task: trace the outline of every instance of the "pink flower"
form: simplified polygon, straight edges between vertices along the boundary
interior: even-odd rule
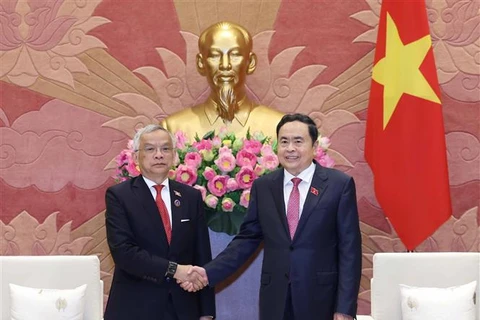
[[[214,169],[210,167],[206,167],[203,173],[203,177],[207,180],[210,180],[214,178],[217,174]]]
[[[274,154],[272,146],[268,144],[266,144],[262,146],[261,151],[262,152],[260,152],[262,156],[271,155],[269,154]]]
[[[233,178],[229,178],[227,182],[227,190],[228,192],[237,190],[238,189],[238,185],[237,181]]]
[[[211,194],[210,194],[208,195],[207,195],[204,201],[208,207],[215,209],[218,203],[218,198],[215,196]]]
[[[177,169],[176,174],[176,181],[192,186],[196,181],[197,180],[197,176],[196,169],[183,164],[180,164]]]
[[[127,163],[133,162],[133,158],[132,151],[129,149],[125,149],[120,152],[120,153],[116,158],[116,162],[119,167]]]
[[[182,131],[180,130],[176,132],[175,131],[176,147],[180,149],[184,149],[186,144],[189,142],[187,135]]]
[[[229,177],[227,176],[223,176],[217,175],[212,179],[208,181],[207,186],[208,189],[213,195],[218,196],[222,196],[226,193],[227,189],[227,181]]]
[[[228,146],[224,146],[219,149],[219,154],[226,153],[232,153],[232,151]]]
[[[240,199],[240,205],[246,208],[248,208],[248,206],[250,198],[250,189],[245,189],[242,193]]]
[[[218,134],[219,138],[222,139],[228,134],[228,130],[227,127],[221,127]]]
[[[321,166],[325,167],[330,168],[334,167],[335,163],[334,161],[329,155],[325,154],[319,159],[315,158]]]
[[[279,161],[277,155],[273,154],[269,154],[262,156],[264,157],[259,158],[259,162],[265,169],[270,170],[275,170],[279,165]]]
[[[321,149],[326,150],[328,149],[331,143],[330,139],[327,137],[320,137],[318,140],[318,145]]]
[[[260,176],[264,174],[265,172],[265,168],[261,165],[257,164],[254,169],[255,174],[258,176]]]
[[[253,168],[257,162],[257,158],[255,154],[248,151],[244,149],[241,149],[237,154],[236,159],[237,165],[242,167],[246,166],[250,166]]]
[[[207,191],[206,188],[200,185],[196,184],[197,185],[192,186],[196,189],[200,191],[202,196],[202,200],[205,201]]]
[[[235,202],[230,198],[226,197],[222,200],[221,205],[222,203],[222,210],[226,212],[232,212],[235,205]]]
[[[133,162],[128,163],[125,167],[129,174],[131,176],[135,177],[139,175],[140,173],[139,167],[132,161]]]
[[[260,141],[256,140],[245,140],[243,146],[244,150],[245,150],[254,154],[256,154],[255,155],[260,153],[262,147],[262,143]]]
[[[195,142],[191,145],[199,151],[202,150],[211,150],[213,145],[211,140],[202,140],[199,142]]]
[[[215,148],[219,148],[222,144],[222,140],[219,138],[221,137],[215,136],[212,141],[213,147]]]
[[[128,141],[127,145],[127,149],[129,150],[133,150],[133,141],[132,139]]]
[[[176,175],[176,170],[172,169],[170,169],[168,173],[168,178],[172,180],[175,179]]]
[[[253,182],[257,177],[254,172],[252,168],[253,167],[247,166],[241,168],[239,172],[236,174],[235,178],[238,183],[239,187],[242,189],[246,189],[251,187],[253,183]]]
[[[197,168],[199,167],[202,161],[202,159],[201,155],[197,152],[188,152],[185,156],[185,157],[184,161],[186,165]]]
[[[180,164],[180,160],[178,152],[175,152],[174,159],[174,165],[175,167],[179,165]]]
[[[228,152],[222,152],[224,153],[220,153],[218,159],[213,162],[218,166],[219,170],[223,172],[223,173],[227,173],[231,171],[235,168],[235,158],[232,153]]]

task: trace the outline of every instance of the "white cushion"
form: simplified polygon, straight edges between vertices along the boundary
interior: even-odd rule
[[[10,309],[10,283],[27,287],[58,289],[70,289],[86,284],[84,320],[98,320],[102,319],[103,313],[103,290],[100,279],[100,259],[95,255],[89,256],[0,256],[0,320],[11,320]]]
[[[73,289],[46,289],[25,287],[13,284],[10,284],[11,311],[11,320],[84,320],[85,293],[87,285],[83,285]]]
[[[475,311],[474,296],[477,282],[474,281],[467,284],[453,287],[443,288],[419,287],[413,287],[400,284],[401,299],[402,317],[403,320],[475,320]]]
[[[371,295],[372,317],[376,320],[402,320],[399,284],[405,284],[418,287],[429,287],[446,288],[476,281],[480,284],[480,253],[476,252],[423,252],[405,253],[376,253],[373,257],[373,277],[371,283]],[[476,308],[477,320],[480,320],[480,309],[477,302]],[[477,285],[476,295],[480,298],[480,286]]]

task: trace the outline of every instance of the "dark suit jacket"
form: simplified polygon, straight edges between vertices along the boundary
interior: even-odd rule
[[[248,211],[239,233],[219,256],[205,266],[210,284],[214,286],[231,274],[246,261],[263,240],[264,244],[264,258],[262,268],[260,294],[260,320],[283,320],[288,283],[291,284],[293,306],[296,319],[307,320],[331,320],[335,311],[355,317],[361,272],[361,241],[354,183],[352,178],[337,170],[324,168],[317,164],[315,171],[294,238],[290,239],[286,215],[283,192],[284,169],[280,169],[256,180],[252,187]]]
[[[169,181],[172,213],[172,236],[170,246],[168,245],[162,221],[154,199],[143,178],[140,176],[109,188],[106,193],[106,222],[107,240],[115,265],[113,280],[104,320],[162,320],[169,293],[171,293],[174,305],[180,320],[198,320],[200,316],[209,315],[215,316],[215,301],[213,288],[207,288],[195,293],[186,292],[172,279],[165,278],[169,260],[182,264],[203,265],[211,260],[211,249],[200,191],[174,181]]]

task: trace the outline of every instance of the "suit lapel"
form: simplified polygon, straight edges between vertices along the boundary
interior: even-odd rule
[[[289,239],[290,235],[286,216],[286,212],[284,200],[284,169],[279,169],[272,178],[271,183],[271,188],[272,194],[276,207],[276,211],[278,215],[285,232]]]
[[[152,194],[144,180],[142,176],[138,176],[133,183],[133,191],[135,195],[142,205],[145,210],[147,218],[154,227],[153,230],[158,230],[158,234],[165,243],[167,243],[166,235],[162,220],[157,206],[155,201],[152,196]]]
[[[310,216],[315,210],[315,208],[323,196],[328,186],[327,182],[328,180],[327,176],[324,170],[320,165],[316,164],[315,172],[313,176],[311,184],[308,190],[307,196],[305,201],[299,222],[295,234],[293,241],[301,234],[302,230],[305,226]]]

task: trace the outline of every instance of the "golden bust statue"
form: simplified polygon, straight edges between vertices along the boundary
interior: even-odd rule
[[[199,37],[199,52],[196,58],[197,70],[201,75],[206,77],[212,92],[207,100],[200,104],[173,114],[162,121],[162,126],[172,132],[182,130],[192,139],[197,132],[200,138],[206,133],[212,130],[218,130],[225,126],[230,130],[243,137],[250,127],[250,132],[261,131],[266,135],[276,138],[275,127],[284,114],[266,106],[258,105],[247,97],[245,85],[247,75],[253,73],[256,67],[257,57],[252,51],[252,39],[247,30],[236,24],[229,22],[221,22],[207,28]]]

